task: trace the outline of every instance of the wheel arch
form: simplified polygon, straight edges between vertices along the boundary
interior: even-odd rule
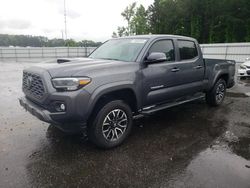
[[[219,71],[214,78],[209,88],[212,89],[213,87],[220,78],[221,80],[221,78],[225,80],[227,86],[229,82],[229,73],[224,71]]]
[[[125,101],[130,107],[133,112],[137,112],[139,108],[140,104],[137,96],[135,90],[134,85],[128,82],[121,82],[117,83],[113,83],[106,85],[101,86],[95,90],[91,96],[88,106],[88,120],[93,115],[94,111],[108,101],[112,100],[116,100],[116,99]]]

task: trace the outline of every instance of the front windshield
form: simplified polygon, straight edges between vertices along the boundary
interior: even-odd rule
[[[122,61],[135,61],[137,57],[147,40],[148,39],[135,39],[129,38],[127,39],[113,39],[108,41],[101,46],[97,49],[89,56],[90,58],[101,59],[117,60]]]

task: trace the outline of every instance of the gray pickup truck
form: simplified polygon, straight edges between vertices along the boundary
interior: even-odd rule
[[[198,43],[195,39],[187,37],[170,35],[145,35],[143,36],[135,36],[113,39],[106,42],[89,55],[87,58],[67,59],[60,59],[56,62],[40,67],[31,67],[23,71],[23,83],[22,88],[25,96],[19,99],[20,104],[28,111],[41,120],[49,123],[67,132],[77,132],[86,130],[90,140],[98,146],[104,148],[111,148],[117,146],[122,143],[129,134],[133,123],[133,118],[152,114],[157,111],[168,108],[198,99],[205,98],[207,103],[212,106],[217,106],[221,104],[225,96],[226,89],[234,86],[235,62],[230,60],[203,59],[201,49]]]

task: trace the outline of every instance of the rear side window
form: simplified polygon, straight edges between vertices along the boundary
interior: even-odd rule
[[[181,60],[187,60],[192,59],[198,56],[198,53],[195,43],[192,41],[178,40],[178,45],[180,53],[180,56]]]
[[[162,40],[155,42],[151,47],[149,50],[149,54],[153,52],[161,52],[166,54],[167,60],[168,61],[175,61],[175,57],[174,48],[172,40]]]

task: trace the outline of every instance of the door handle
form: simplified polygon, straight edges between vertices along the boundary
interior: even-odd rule
[[[204,67],[200,65],[199,65],[193,68],[198,69],[200,69]]]
[[[170,71],[173,72],[177,72],[181,70],[178,68],[174,68]]]

